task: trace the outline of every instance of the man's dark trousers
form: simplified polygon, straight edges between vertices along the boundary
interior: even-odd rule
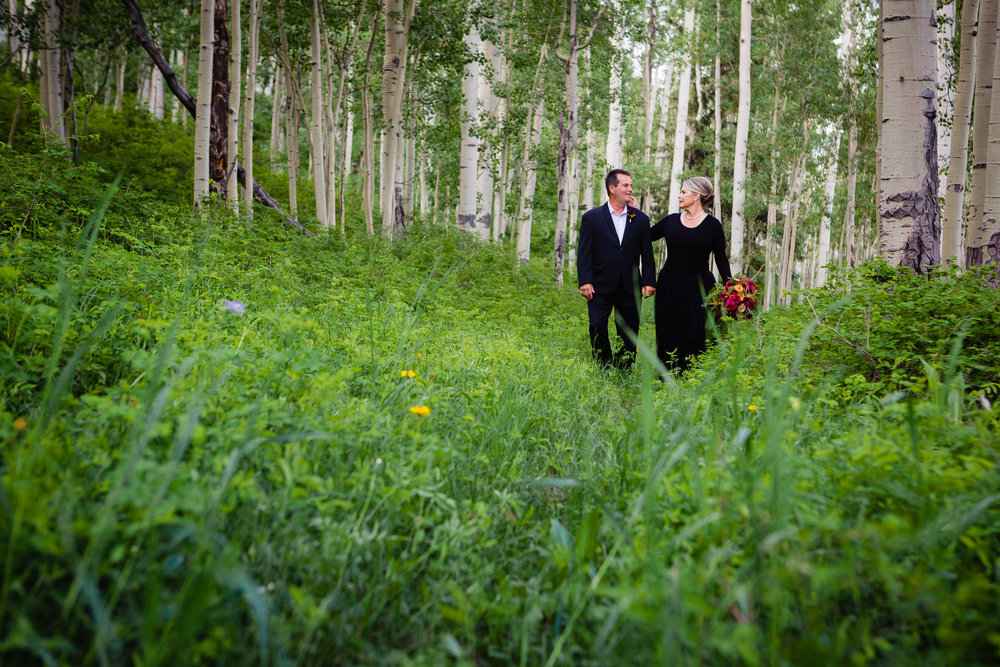
[[[590,341],[593,348],[595,358],[602,364],[613,364],[619,367],[630,367],[635,360],[636,346],[632,339],[638,330],[640,321],[640,315],[638,305],[639,294],[633,291],[630,286],[621,284],[613,293],[596,293],[588,303],[588,310]],[[608,330],[608,323],[613,308],[616,313],[615,319],[617,332],[625,345],[617,355],[612,354]]]

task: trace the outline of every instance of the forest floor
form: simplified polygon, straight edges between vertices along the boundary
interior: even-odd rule
[[[199,216],[134,190],[96,188],[93,174],[54,172],[6,152],[0,165],[0,440],[0,534],[4,564],[0,602],[0,662],[59,664],[995,664],[1000,658],[1000,300],[975,272],[916,276],[878,264],[836,274],[828,285],[749,322],[725,323],[689,374],[656,381],[651,301],[644,305],[640,359],[634,372],[602,371],[589,359],[585,305],[573,286],[554,286],[546,257],[520,268],[507,246],[480,245],[453,229],[416,224],[396,243],[330,234],[306,239],[259,210],[252,225],[217,207]]]

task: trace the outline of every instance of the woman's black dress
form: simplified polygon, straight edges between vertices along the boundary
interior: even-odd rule
[[[706,343],[705,334],[706,312],[703,300],[717,282],[709,269],[709,254],[714,252],[716,263],[723,281],[732,278],[727,255],[724,231],[719,220],[708,214],[697,227],[689,228],[682,224],[680,214],[675,213],[664,217],[651,228],[651,240],[666,239],[667,258],[658,275],[655,297],[655,315],[657,350],[660,360],[669,368],[674,368],[682,373],[689,365],[690,357],[705,350]]]

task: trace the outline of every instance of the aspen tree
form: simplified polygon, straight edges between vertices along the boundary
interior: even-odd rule
[[[832,134],[824,191],[823,210],[816,249],[816,257],[814,265],[815,285],[823,285],[826,281],[826,267],[829,262],[830,250],[831,223],[837,182],[839,143],[839,134],[835,129]]]
[[[657,20],[657,0],[649,0],[648,40],[646,46],[646,54],[644,65],[642,82],[644,131],[643,136],[644,161],[648,163],[650,159],[652,136],[652,129],[654,120],[657,83],[654,70]]]
[[[966,267],[976,267],[988,264],[1000,265],[1000,59],[995,58],[992,80],[985,186],[985,193],[982,217],[970,219],[966,244],[965,261]],[[998,34],[998,45],[1000,45],[1000,34]],[[1000,30],[1000,20],[996,29]]]
[[[623,47],[624,29],[621,18],[621,0],[611,0],[611,8],[613,16],[611,39],[612,56],[609,60],[610,67],[609,104],[609,122],[605,150],[605,160],[607,169],[621,168],[623,163],[624,135],[623,130],[623,107],[622,100],[623,90],[622,71],[624,55],[622,51]]]
[[[603,5],[594,18],[587,38],[580,42],[578,32],[578,0],[570,0],[566,25],[568,41],[566,55],[557,50],[556,54],[563,63],[566,100],[565,113],[560,115],[560,142],[557,157],[557,208],[554,241],[554,267],[556,283],[561,285],[563,281],[569,208],[568,198],[573,190],[569,161],[573,150],[578,142],[579,127],[578,122],[578,86],[579,52],[589,47],[601,17],[608,5]]]
[[[214,18],[215,4],[214,0],[201,0],[200,15],[198,85],[197,89],[194,152],[194,203],[198,206],[209,191],[209,148],[211,125],[212,72],[214,35]]]
[[[60,60],[59,34],[60,30],[60,14],[58,0],[47,0],[42,20],[43,45],[39,52],[41,106],[42,110],[42,122],[46,132],[65,142],[67,134],[63,117],[64,109],[62,66]]]
[[[847,265],[853,268],[856,260],[855,235],[856,190],[858,169],[858,131],[855,112],[858,95],[858,86],[855,74],[857,67],[855,20],[856,16],[854,0],[847,0],[846,11],[846,20],[847,26],[842,42],[845,46],[846,62],[846,75],[850,83],[850,94],[847,123],[847,167],[848,171],[845,208],[843,225],[845,261]]]
[[[734,153],[732,214],[730,246],[730,265],[734,274],[741,273],[743,265],[743,237],[745,228],[744,209],[746,193],[747,147],[749,132],[751,85],[750,75],[751,61],[751,27],[752,23],[751,0],[741,0],[741,25],[739,71],[739,97],[736,136]]]
[[[940,262],[940,212],[938,198],[936,112],[935,108],[937,64],[934,0],[897,0],[881,22],[883,115],[879,120],[881,136],[878,246],[881,256],[892,264],[906,266],[922,273]]]
[[[231,0],[231,26],[232,24],[229,55],[229,76],[230,82],[228,118],[228,157],[231,163],[237,162],[239,155],[239,115],[241,91],[242,67],[242,51],[241,10],[242,0]],[[226,179],[226,198],[234,211],[238,211],[239,194],[237,177],[233,176]]]
[[[363,81],[361,87],[362,117],[363,126],[362,153],[363,166],[362,191],[362,203],[365,220],[366,231],[369,236],[374,236],[375,172],[376,174],[375,155],[374,125],[375,118],[371,90],[371,78],[375,39],[377,34],[377,27],[379,12],[375,11],[373,15],[370,27],[370,37],[363,70]]]
[[[506,30],[506,48],[505,52],[497,51],[494,67],[499,69],[499,80],[503,81],[505,89],[505,94],[499,97],[497,111],[498,126],[502,134],[501,153],[500,163],[498,172],[501,176],[501,181],[497,189],[494,216],[494,227],[496,240],[502,239],[506,231],[508,222],[506,212],[506,202],[507,192],[513,180],[507,177],[509,168],[510,134],[507,130],[508,118],[508,99],[513,81],[511,68],[505,54],[512,50],[513,38],[513,30]]]
[[[961,266],[965,257],[963,241],[963,218],[966,186],[968,177],[968,147],[973,95],[975,87],[977,37],[979,0],[964,0],[961,15],[960,59],[957,91],[955,99],[950,159],[944,205],[942,212],[942,257],[950,262],[952,258]]]
[[[464,103],[461,124],[461,143],[459,167],[459,199],[457,222],[459,228],[471,232],[481,240],[488,238],[489,230],[477,228],[477,190],[480,141],[478,136],[479,114],[478,98],[480,71],[478,56],[481,44],[478,28],[471,22],[465,36],[465,41],[471,55],[465,66],[462,82],[462,88]]]
[[[664,85],[661,90],[660,105],[660,119],[658,124],[658,128],[654,161],[654,167],[658,172],[662,168],[666,150],[666,133],[668,125],[668,120],[670,116],[670,106],[673,90],[674,69],[672,63],[667,63],[665,71]]]
[[[938,74],[937,97],[938,135],[937,148],[939,183],[939,192],[944,192],[947,184],[947,176],[952,140],[952,131],[950,127],[954,121],[954,107],[953,92],[948,82],[953,73],[951,65],[951,55],[955,33],[956,0],[945,0],[937,14],[937,36],[936,40],[937,50],[937,66]]]
[[[229,103],[229,34],[227,25],[228,9],[227,0],[215,0],[214,19],[210,132],[209,151],[209,166],[210,188],[220,189],[235,169],[235,163],[231,162],[228,155]],[[219,195],[224,196],[225,192],[220,190]]]
[[[273,105],[270,129],[269,156],[270,167],[273,174],[278,172],[278,156],[284,152],[283,140],[284,136],[283,130],[284,126],[282,117],[285,107],[285,87],[283,83],[286,75],[283,69],[275,63],[274,70],[274,88]]]
[[[533,98],[529,98],[529,106],[524,134],[525,138],[520,160],[521,171],[520,178],[521,186],[518,203],[516,252],[520,263],[525,264],[530,260],[530,241],[533,222],[533,202],[537,179],[537,165],[534,154],[540,138],[544,113],[544,97],[539,95],[536,103]],[[533,79],[532,90],[537,92],[541,85],[544,64],[548,55],[548,45],[543,41]]]
[[[311,97],[310,142],[311,146],[310,155],[313,175],[314,197],[317,219],[324,228],[330,228],[330,222],[327,215],[326,172],[325,167],[326,146],[324,122],[323,64],[322,57],[319,0],[312,0],[311,4],[310,39]]]
[[[721,17],[721,0],[716,0],[716,51],[714,63],[714,152],[713,175],[713,189],[716,194],[713,204],[713,214],[717,219],[722,220],[722,198],[717,194],[721,192],[721,155],[722,151],[721,140],[722,129],[721,122],[721,47],[720,31]]]
[[[245,183],[253,183],[254,159],[253,132],[254,122],[257,63],[259,56],[259,34],[262,6],[263,0],[250,0],[250,11],[247,22],[248,32],[248,49],[247,78],[242,129],[243,160],[246,176]],[[253,214],[252,208],[253,196],[252,187],[244,187],[242,200],[246,209],[247,220],[252,222]],[[276,84],[273,97],[275,101],[273,114],[277,117],[279,91]]]
[[[411,0],[404,6],[404,0],[385,0],[385,48],[382,72],[382,109],[385,128],[385,139],[382,144],[382,155],[384,178],[381,184],[383,211],[382,232],[385,237],[401,233],[405,225],[405,216],[403,206],[403,173],[401,155],[403,149],[402,114],[409,34],[417,0]]]
[[[498,239],[497,230],[493,230],[494,177],[496,149],[494,133],[484,131],[493,124],[500,100],[495,93],[492,78],[497,76],[499,61],[497,47],[489,40],[482,40],[481,47],[485,61],[490,64],[486,72],[481,71],[478,83],[477,97],[481,104],[479,123],[483,135],[480,140],[480,163],[478,167],[476,190],[477,194],[477,219],[476,224],[477,236]]]
[[[693,35],[695,20],[695,11],[693,7],[686,9],[683,26],[683,34],[688,41],[681,61],[677,103],[673,151],[668,199],[666,206],[668,211],[676,210],[678,197],[680,193],[682,176],[684,168],[685,149],[688,129],[688,111],[690,104],[690,100],[692,61],[691,52],[693,45]]]

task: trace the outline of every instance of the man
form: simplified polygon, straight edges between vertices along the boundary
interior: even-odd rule
[[[634,361],[636,346],[628,332],[638,335],[640,318],[638,304],[639,285],[635,281],[638,273],[643,297],[648,298],[655,293],[654,263],[648,216],[628,203],[632,200],[632,185],[630,173],[621,169],[612,169],[605,178],[608,202],[583,214],[580,229],[577,264],[580,294],[588,301],[589,335],[595,358],[602,364],[613,364],[620,368],[629,368]],[[608,323],[612,310],[616,311],[616,329],[624,345],[617,355],[612,355],[608,331]]]

